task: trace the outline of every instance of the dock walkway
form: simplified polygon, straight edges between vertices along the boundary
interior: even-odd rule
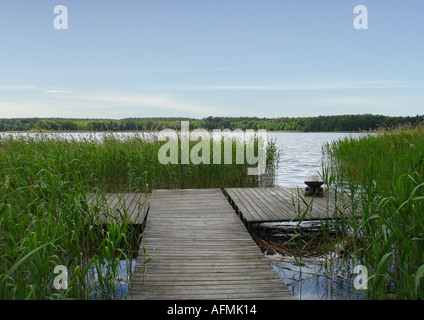
[[[130,299],[265,299],[294,299],[292,293],[277,274],[251,237],[220,189],[180,189],[176,190],[154,190],[149,199],[150,207],[132,281]],[[147,259],[152,260],[144,264]]]

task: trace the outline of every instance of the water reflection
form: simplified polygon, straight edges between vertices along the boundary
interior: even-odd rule
[[[99,282],[99,276],[97,270],[94,266],[91,267],[88,273],[90,292],[90,300],[99,299],[104,299],[123,300],[127,299],[129,293],[130,287],[131,276],[134,270],[136,264],[136,260],[132,259],[131,261],[124,260],[120,260],[120,263],[115,271],[114,276],[114,291],[109,292],[108,288],[103,284],[102,286]],[[104,278],[107,277],[107,265],[104,264],[102,272]]]
[[[353,283],[355,275],[353,272],[354,266],[352,261],[342,259],[326,257],[321,257],[298,259],[278,255],[269,256],[272,262],[272,266],[290,289],[297,299],[304,300],[361,300],[366,298],[366,291],[355,290]]]
[[[355,262],[346,254],[348,250],[344,247],[343,242],[337,235],[337,225],[326,225],[324,235],[320,222],[314,221],[305,221],[301,223],[294,222],[262,223],[254,225],[252,235],[258,245],[270,260],[272,266],[297,298],[303,300],[329,300],[366,299],[366,291],[357,291],[354,287],[354,279],[356,275],[354,272]]]

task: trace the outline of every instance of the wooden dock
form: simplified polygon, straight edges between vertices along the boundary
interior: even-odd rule
[[[359,215],[359,211],[351,209],[359,204],[352,204],[350,200],[345,197],[338,196],[337,200],[334,192],[326,190],[323,197],[315,197],[305,196],[303,189],[291,188],[226,188],[225,191],[233,207],[245,223],[250,224],[250,223],[305,220],[318,220],[338,218],[342,215]]]
[[[149,200],[150,208],[146,222],[145,230],[136,263],[129,299],[241,299],[295,299],[290,291],[272,267],[251,237],[220,189],[182,189],[177,190],[154,190]],[[147,259],[152,260],[144,264]]]
[[[226,188],[223,193],[220,189],[190,189],[154,190],[151,195],[138,193],[107,193],[102,196],[87,195],[88,205],[97,207],[101,212],[99,224],[125,219],[131,223],[144,226],[144,232],[134,271],[129,299],[158,299],[162,300],[179,299],[296,299],[262,253],[244,226],[243,222],[249,227],[251,223],[327,219],[352,214],[352,203],[347,199],[326,191],[324,197],[305,197],[302,189],[272,188]]]
[[[149,205],[148,201],[149,194],[143,193],[106,193],[102,196],[97,196],[93,194],[87,194],[87,202],[89,206],[97,205],[101,213],[99,223],[109,223],[112,219],[119,222],[122,222],[122,217],[131,223],[137,225],[143,225],[148,211]]]

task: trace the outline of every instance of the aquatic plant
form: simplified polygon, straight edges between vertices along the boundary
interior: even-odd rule
[[[424,146],[424,127],[398,128],[392,130],[387,130],[378,134],[373,133],[359,139],[347,138],[327,145],[324,149],[326,156],[323,173],[327,185],[344,195],[357,200],[362,218],[348,217],[343,219],[345,233],[352,243],[351,254],[357,261],[368,268],[368,283],[367,297],[373,299],[424,299],[424,293]]]

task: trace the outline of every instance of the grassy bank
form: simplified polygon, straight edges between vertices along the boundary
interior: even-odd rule
[[[102,215],[101,205],[88,207],[85,193],[94,192],[101,201],[104,192],[124,191],[143,192],[165,187],[168,173],[178,173],[179,165],[162,165],[158,160],[159,149],[165,142],[156,139],[146,140],[136,136],[121,139],[109,134],[100,140],[93,137],[81,139],[63,139],[58,136],[48,137],[2,137],[0,144],[0,299],[61,299],[65,298],[84,299],[92,298],[111,299],[121,299],[116,276],[122,260],[130,267],[134,251],[138,249],[140,233],[122,216],[123,223],[112,222],[105,226],[97,223]],[[184,165],[184,188],[206,187],[253,186],[258,184],[258,177],[247,175],[248,164],[235,164],[235,157],[232,165]],[[68,289],[57,289],[54,285],[61,273],[55,273],[54,268],[59,265],[67,268]],[[268,145],[268,166],[278,159],[275,144]],[[234,158],[237,146],[235,141],[232,145]],[[191,149],[197,142],[191,142]]]
[[[346,218],[342,221],[345,239],[349,242],[351,255],[359,263],[368,267],[368,298],[375,299],[397,298],[402,299],[424,299],[424,129],[420,127],[414,129],[402,128],[369,135],[360,139],[347,138],[327,145],[325,149],[326,159],[323,171],[326,184],[344,193],[357,201],[362,207],[362,219]]]

